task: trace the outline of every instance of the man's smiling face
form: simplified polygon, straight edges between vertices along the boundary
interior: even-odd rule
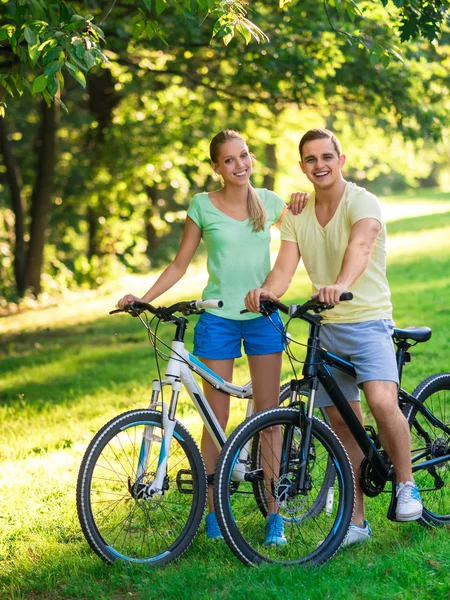
[[[338,154],[331,140],[327,138],[323,138],[306,142],[303,147],[300,165],[303,172],[316,188],[327,189],[333,187],[334,184],[341,179],[340,171],[345,163],[345,155],[338,155]]]

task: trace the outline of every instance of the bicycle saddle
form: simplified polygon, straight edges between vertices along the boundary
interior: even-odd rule
[[[424,342],[428,341],[431,337],[433,331],[428,327],[422,326],[420,327],[409,327],[402,329],[394,328],[394,336],[398,339],[408,340],[409,339],[413,340],[417,342]]]

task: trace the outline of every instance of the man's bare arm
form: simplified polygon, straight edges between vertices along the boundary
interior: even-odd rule
[[[259,304],[260,299],[268,299],[278,301],[280,296],[284,294],[288,288],[298,265],[301,256],[297,243],[293,242],[282,241],[276,262],[272,270],[267,277],[262,287],[250,291],[247,295],[245,300],[246,308],[252,312],[259,312],[260,305]]]
[[[350,287],[367,268],[372,250],[382,226],[380,222],[374,218],[365,218],[356,222],[351,229],[348,245],[345,253],[341,270],[334,284],[323,288],[316,294],[312,297],[317,297],[322,301],[331,304],[338,304],[340,295],[349,289]]]

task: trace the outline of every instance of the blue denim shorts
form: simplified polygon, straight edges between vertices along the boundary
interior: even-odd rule
[[[245,354],[250,355],[264,355],[281,352],[284,348],[283,323],[278,313],[271,314],[272,323],[269,318],[263,316],[246,320],[236,320],[224,318],[205,312],[200,317],[194,329],[194,355],[214,360],[223,360],[242,357],[241,344],[243,339]]]
[[[353,364],[357,375],[356,379],[337,369],[330,368],[331,373],[347,399],[351,401],[360,401],[360,389],[363,383],[369,381],[392,381],[398,384],[398,374],[395,351],[392,338],[394,323],[390,320],[379,319],[365,322],[345,324],[326,324],[321,328],[320,339],[322,347]],[[315,407],[321,407],[331,406],[334,404],[320,383],[316,396]]]

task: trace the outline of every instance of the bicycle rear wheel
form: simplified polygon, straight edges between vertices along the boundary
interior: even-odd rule
[[[177,422],[171,444],[163,493],[149,498],[146,493],[156,474],[164,432],[161,413],[153,410],[134,410],[118,416],[105,425],[95,436],[87,449],[80,468],[77,487],[77,507],[80,524],[90,546],[103,560],[112,563],[119,559],[152,565],[166,564],[181,555],[188,547],[198,531],[206,502],[206,472],[200,452],[194,440],[186,429]],[[142,459],[143,439],[149,446],[147,466],[142,475],[138,476],[138,464]]]
[[[238,558],[246,564],[258,564],[264,561],[289,565],[310,563],[321,564],[333,556],[343,542],[352,518],[354,505],[354,484],[352,470],[344,448],[330,428],[318,419],[314,419],[307,471],[308,490],[303,495],[298,493],[296,487],[303,450],[299,411],[293,408],[280,408],[259,412],[239,426],[228,440],[220,456],[216,471],[214,498],[217,517],[226,542]],[[281,546],[264,546],[266,520],[260,508],[261,501],[254,492],[254,480],[258,476],[263,483],[267,505],[271,512],[279,512],[283,520],[285,534],[288,544]],[[230,489],[231,475],[242,449],[250,444],[262,446],[261,459],[264,469],[258,468],[246,475],[246,481],[240,483],[238,490],[232,493]],[[327,497],[322,510],[318,511],[313,508],[322,492],[328,473],[330,459],[336,474],[332,491]],[[280,453],[280,440],[286,444]],[[263,437],[266,441],[264,446],[259,443]]]
[[[433,466],[414,472],[415,480],[420,492],[424,506],[423,514],[419,522],[425,525],[437,526],[442,525],[450,525],[450,461],[446,461]],[[409,404],[403,410],[411,429],[412,449],[412,462],[421,462],[450,454],[450,436],[439,424],[434,424],[413,405]],[[440,421],[450,428],[450,373],[442,373],[430,376],[417,386],[412,395],[422,404]]]

